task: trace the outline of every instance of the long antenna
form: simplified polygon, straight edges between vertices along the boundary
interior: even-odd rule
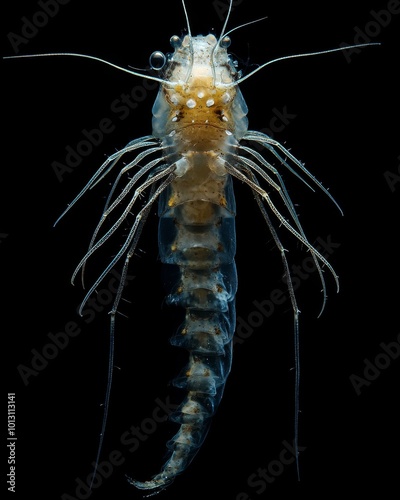
[[[187,82],[189,79],[192,72],[193,65],[194,61],[194,49],[193,45],[191,29],[188,15],[186,7],[185,2],[186,1],[182,0],[182,4],[185,16],[188,34],[189,40],[190,60],[190,65],[186,78],[185,82]]]
[[[296,54],[287,56],[280,57],[262,64],[257,68],[246,75],[242,77],[236,81],[225,85],[227,87],[235,86],[241,83],[253,75],[267,66],[280,61],[296,58],[313,56],[332,53],[347,50],[351,48],[356,48],[370,46],[378,46],[382,44],[375,42],[370,43],[359,44],[331,49],[314,52]]]
[[[232,9],[233,0],[230,0],[228,12],[224,22],[223,26],[218,42],[218,44],[220,40],[221,40],[224,35],[225,30],[227,26]]]
[[[213,49],[211,53],[211,65],[213,80],[214,84],[216,81],[215,60],[215,52],[219,46],[223,36],[232,10],[232,6],[233,0],[230,0],[229,5],[228,12],[226,17],[219,37],[216,44]]]
[[[2,59],[15,59],[30,58],[41,57],[64,56],[68,56],[84,58],[93,60],[110,66],[121,71],[128,73],[132,75],[137,76],[156,81],[160,83],[167,84],[172,84],[166,80],[157,77],[144,74],[122,67],[103,59],[94,56],[76,53],[64,52],[59,52],[55,53],[51,53],[33,54],[24,55],[6,56]]]

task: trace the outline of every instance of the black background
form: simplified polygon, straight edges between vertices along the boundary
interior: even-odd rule
[[[329,238],[338,245],[329,259],[342,281],[339,295],[329,274],[325,272],[329,297],[325,312],[318,320],[320,285],[314,274],[302,282],[297,294],[301,313],[301,394],[300,445],[306,448],[300,455],[301,481],[297,481],[295,465],[287,465],[271,484],[248,485],[248,478],[277,459],[285,441],[293,441],[293,374],[292,319],[289,304],[279,306],[243,343],[235,346],[233,366],[223,399],[206,441],[194,462],[160,498],[177,499],[217,497],[229,500],[239,499],[242,491],[252,499],[281,498],[284,493],[325,494],[347,490],[361,495],[376,485],[384,497],[394,484],[399,467],[398,357],[357,395],[349,377],[353,374],[363,377],[365,359],[373,363],[382,350],[380,343],[394,342],[399,334],[398,255],[399,183],[390,188],[384,172],[399,174],[398,37],[400,14],[396,15],[370,39],[383,44],[352,55],[349,63],[341,53],[275,63],[241,85],[249,110],[250,129],[269,129],[276,109],[295,115],[277,136],[328,187],[344,211],[343,218],[327,198],[285,175],[310,241]],[[157,91],[151,91],[123,121],[111,109],[110,104],[142,81],[92,61],[68,58],[37,59],[3,61],[5,115],[1,178],[1,249],[2,325],[7,391],[17,393],[17,453],[16,498],[77,498],[76,477],[86,481],[96,453],[106,378],[108,347],[108,308],[86,323],[75,311],[83,295],[79,282],[72,288],[68,279],[84,254],[107,192],[107,182],[90,193],[54,229],[52,224],[106,157],[131,139],[151,133],[151,107]],[[157,398],[165,401],[169,392],[168,383],[180,367],[175,350],[167,344],[174,327],[164,305],[157,248],[157,220],[154,215],[148,223],[130,274],[135,275],[126,291],[123,311],[129,318],[119,317],[116,341],[115,377],[102,461],[115,449],[121,452],[125,461],[89,496],[94,499],[135,499],[143,496],[126,482],[125,474],[145,480],[158,470],[171,429],[163,424],[132,454],[119,437],[151,416]],[[155,50],[170,51],[169,36],[181,33],[185,23],[180,2],[79,2],[70,1],[20,49],[23,54],[64,51],[94,55],[125,66],[146,67],[149,54]],[[387,9],[388,1],[285,2],[237,1],[229,23],[230,28],[266,15],[269,19],[233,33],[231,50],[243,64],[257,64],[286,55],[338,47],[343,42],[354,43],[355,28],[373,30],[371,10]],[[245,322],[255,309],[253,302],[267,299],[273,289],[282,287],[281,262],[249,190],[237,184],[237,222],[239,290],[237,296],[237,313]],[[112,118],[116,126],[81,164],[59,182],[51,166],[54,161],[64,162],[66,146],[74,147],[83,138],[81,130],[97,128],[102,118]],[[82,331],[25,385],[16,367],[30,366],[33,348],[40,352],[49,341],[48,334],[60,332],[72,320]],[[193,34],[219,31],[223,23],[212,2],[187,1]],[[36,2],[18,1],[9,7],[3,33],[3,55],[15,54],[6,34],[20,33],[23,15],[29,19],[41,9]],[[289,255],[292,264],[300,265],[308,255],[292,240]]]

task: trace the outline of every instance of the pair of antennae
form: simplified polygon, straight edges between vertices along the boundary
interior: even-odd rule
[[[57,57],[62,56],[83,58],[93,60],[107,65],[118,70],[140,77],[155,81],[161,84],[175,87],[179,82],[172,82],[156,76],[141,73],[118,65],[98,57],[84,54],[67,52],[57,52],[55,53],[32,54],[24,55],[6,56],[2,59],[17,59],[41,57]],[[232,87],[240,84],[267,66],[280,61],[296,58],[327,54],[355,48],[370,46],[380,45],[380,43],[373,43],[358,44],[326,50],[312,52],[295,54],[281,57],[265,62],[249,73],[233,82],[224,84],[220,83],[221,86]],[[215,50],[220,46],[222,39],[231,33],[246,26],[265,20],[268,17],[263,17],[240,25],[225,33],[232,9],[233,0],[230,0],[228,11],[221,33],[215,46],[212,52],[211,61],[214,61]],[[190,47],[191,60],[193,65],[193,57],[194,51],[191,31],[189,19],[185,3],[185,0],[182,0],[183,9],[186,21]],[[213,77],[215,82],[215,65],[212,64]],[[192,67],[190,67],[187,79],[189,78]]]
[[[225,33],[226,28],[229,20],[232,9],[233,4],[233,0],[230,0],[227,14],[219,37],[216,44],[213,49],[211,53],[211,64],[212,68],[213,82],[217,81],[216,80],[215,63],[215,53],[217,49],[220,45],[222,39],[230,33],[247,25],[255,23],[267,18],[265,17],[261,18],[241,25],[231,30],[227,33]],[[189,80],[192,70],[194,59],[194,53],[193,42],[190,24],[188,13],[186,7],[185,0],[182,0],[182,4],[186,22],[189,41],[190,59],[191,63],[186,77],[185,82]]]

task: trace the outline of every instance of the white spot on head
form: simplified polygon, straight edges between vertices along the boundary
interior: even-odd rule
[[[188,99],[186,103],[186,106],[191,109],[195,107],[196,105],[196,101],[193,99]]]
[[[215,102],[214,101],[213,99],[208,99],[206,102],[206,106],[209,107],[213,106]]]
[[[178,120],[177,116],[175,116],[172,118],[172,122],[176,122]]]
[[[179,104],[179,99],[177,95],[176,94],[172,94],[170,98],[171,98],[171,102],[175,105]]]
[[[204,97],[204,95],[205,95],[203,91],[199,91],[197,95],[200,99]]]
[[[170,132],[169,136],[171,137],[175,135],[176,133],[176,131],[174,130]]]
[[[222,121],[227,122],[228,122],[228,118],[224,115],[222,117]]]
[[[228,134],[228,136],[232,135],[232,132],[228,131],[230,130],[225,130],[227,136]]]

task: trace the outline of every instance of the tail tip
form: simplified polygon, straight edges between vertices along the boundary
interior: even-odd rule
[[[164,474],[157,474],[153,479],[146,481],[139,481],[127,476],[126,477],[129,483],[134,486],[138,489],[143,490],[154,490],[145,496],[147,497],[154,496],[162,491],[166,488],[173,482],[173,478],[171,478]]]

